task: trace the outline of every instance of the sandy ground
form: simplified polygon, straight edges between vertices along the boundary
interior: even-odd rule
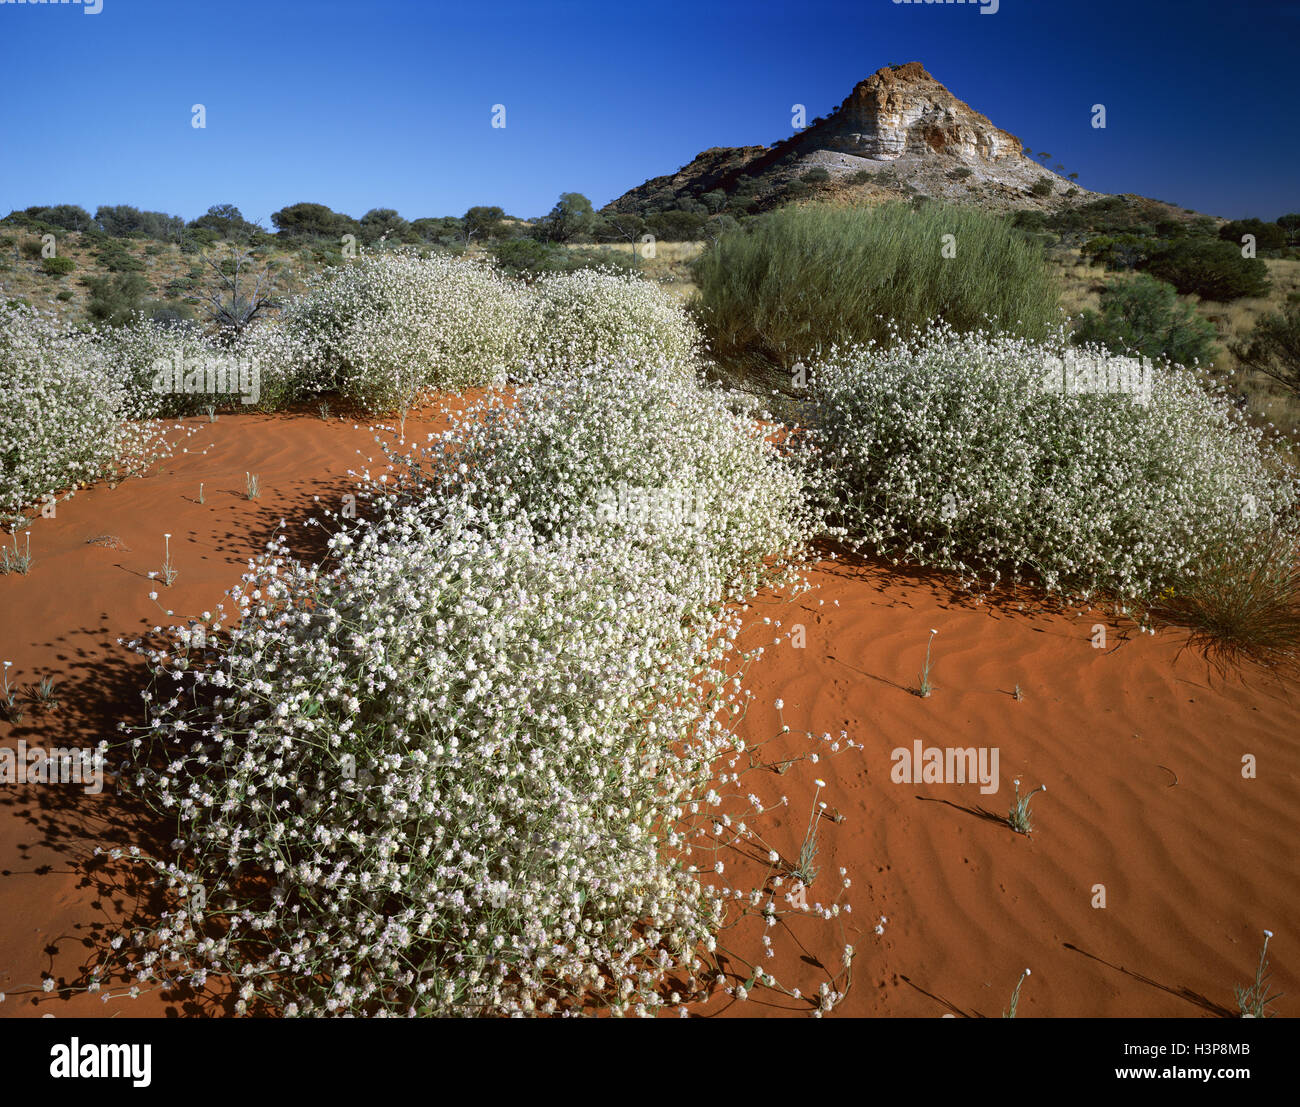
[[[806,997],[840,969],[843,944],[854,945],[853,983],[837,1015],[998,1017],[1025,967],[1020,1016],[1235,1016],[1233,987],[1252,981],[1264,928],[1271,929],[1277,1011],[1288,1015],[1300,990],[1295,949],[1300,890],[1294,863],[1300,838],[1300,697],[1295,686],[1253,669],[1220,671],[1174,630],[1143,637],[1100,615],[1020,611],[1013,600],[977,603],[941,576],[827,559],[810,571],[808,593],[759,596],[744,643],[767,647],[748,675],[755,698],[740,727],[769,762],[816,751],[781,774],[760,766],[738,789],[790,805],[754,822],[783,858],[797,857],[815,795],[828,806],[817,821],[820,869],[806,900],[852,904],[836,920],[796,917],[768,930],[774,955],[763,966]],[[135,637],[168,619],[213,608],[283,519],[292,546],[310,551],[315,495],[333,504],[353,485],[347,471],[383,463],[370,430],[336,417],[232,415],[188,422],[180,451],[151,476],[83,491],[32,527],[32,573],[0,577],[0,654],[15,685],[54,676],[62,699],[57,709],[0,725],[0,745],[85,746],[113,736],[119,719],[141,720],[142,665],[116,640]],[[213,997],[151,993],[137,1000],[29,992],[45,972],[72,984],[120,920],[150,909],[148,895],[118,862],[83,863],[95,846],[165,848],[170,828],[144,821],[111,794],[89,795],[72,785],[0,786],[0,990],[9,993],[0,1016],[219,1013]],[[894,782],[892,753],[924,746],[998,749],[997,791],[971,783]],[[743,1003],[722,991],[692,1011],[703,1015],[780,1016],[808,1014],[810,1003],[757,989]],[[1005,822],[1015,777],[1027,788],[1048,785],[1033,801],[1034,834],[1018,835]],[[761,959],[761,924],[749,918],[724,935],[723,949]],[[734,880],[763,873],[743,846],[720,852]],[[912,694],[933,627],[933,695]],[[179,576],[170,589],[148,579],[162,564],[165,532]],[[244,471],[259,473],[264,492],[258,501],[244,496]],[[437,411],[408,424],[411,434],[441,425]],[[862,747],[826,754],[842,732]],[[1098,622],[1107,625],[1107,648],[1092,646]]]

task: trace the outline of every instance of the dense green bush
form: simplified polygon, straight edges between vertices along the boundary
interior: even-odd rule
[[[1184,365],[1211,362],[1215,355],[1215,327],[1189,304],[1179,301],[1173,287],[1142,273],[1130,279],[1108,282],[1103,293],[1100,313],[1086,310],[1074,337],[1076,343],[1091,343],[1104,346],[1117,354],[1134,353],[1151,358],[1165,359]]]
[[[826,182],[830,180],[830,174],[828,170],[822,167],[815,167],[801,174],[800,179],[806,183],[811,184]]]
[[[1263,260],[1242,258],[1240,248],[1225,242],[1204,240],[1181,240],[1167,245],[1152,256],[1144,268],[1152,275],[1173,285],[1181,294],[1195,294],[1209,300],[1222,301],[1266,295],[1270,286]]]
[[[75,270],[75,262],[70,258],[62,256],[43,258],[43,271],[49,275],[59,277],[69,274]]]
[[[1014,333],[1043,338],[1059,321],[1056,287],[1040,249],[1002,221],[973,210],[935,204],[918,211],[896,204],[873,208],[818,205],[784,209],[750,220],[741,230],[724,235],[697,260],[695,271],[699,292],[695,306],[714,355],[731,365],[788,367],[836,344],[888,339],[896,326],[907,329],[925,324],[937,312],[960,331],[980,327],[990,318]],[[956,247],[955,257],[945,257],[945,244]]]

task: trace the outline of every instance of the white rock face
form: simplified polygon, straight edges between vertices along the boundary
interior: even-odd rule
[[[938,153],[951,155],[965,161],[994,160],[1022,155],[1022,146],[1018,139],[993,125],[989,120],[952,95],[917,63],[882,69],[858,85],[834,114],[815,129],[819,143],[859,156],[893,162],[908,153]]]

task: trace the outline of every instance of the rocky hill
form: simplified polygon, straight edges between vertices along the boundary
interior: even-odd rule
[[[717,192],[747,197],[751,210],[760,210],[800,196],[809,182],[827,190],[862,192],[866,198],[917,195],[972,204],[993,210],[1046,209],[1095,199],[1099,196],[1030,159],[1017,137],[1001,129],[955,96],[917,62],[882,68],[855,87],[847,98],[830,114],[772,146],[716,147],[705,151],[675,173],[650,180],[613,201],[605,210],[623,212],[662,210]]]

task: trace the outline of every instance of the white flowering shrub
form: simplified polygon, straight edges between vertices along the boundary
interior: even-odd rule
[[[698,359],[702,338],[690,314],[659,286],[636,275],[602,270],[585,269],[573,272],[542,275],[530,288],[535,301],[537,360],[552,366],[576,366],[620,361],[660,367],[676,366],[689,373]]]
[[[631,363],[552,371],[517,389],[508,401],[491,395],[453,419],[452,427],[416,456],[393,457],[399,471],[418,473],[420,485],[431,481],[440,494],[462,494],[498,515],[521,513],[543,535],[579,530],[600,535],[611,546],[663,550],[684,564],[678,584],[703,604],[750,593],[759,582],[768,562],[781,563],[800,552],[819,527],[805,502],[801,472],[769,439],[770,430],[757,416],[733,412],[724,393],[706,388],[674,366],[651,370]]]
[[[486,405],[420,452],[398,457],[397,480],[371,479],[368,517],[331,538],[329,568],[302,565],[274,548],[246,575],[230,625],[222,613],[176,633],[174,646],[150,652],[162,691],[123,771],[123,781],[178,824],[174,859],[143,859],[172,891],[174,906],[157,925],[115,942],[135,979],[205,985],[211,974],[238,990],[238,1010],[307,1015],[581,1013],[604,1007],[641,1015],[701,993],[730,910],[760,911],[772,927],[779,915],[774,887],[732,888],[702,879],[724,871],[718,852],[734,840],[777,858],[743,819],[765,809],[753,794],[739,822],[718,808],[737,787],[737,761],[754,753],[726,724],[743,710],[738,609],[717,602],[779,569],[765,563],[794,553],[816,525],[791,462],[766,441],[762,427],[671,368],[656,375],[628,365],[537,382],[519,391],[512,406]],[[600,510],[598,490],[620,477],[690,487],[712,519],[702,537],[679,519],[652,526]],[[827,982],[810,1004],[820,1015],[844,994]],[[747,987],[780,984],[756,964]],[[839,901],[815,910],[835,918]]]
[[[210,972],[229,978],[243,997],[291,1014],[473,1014],[564,1010],[591,994],[630,1009],[660,1003],[655,987],[669,970],[691,976],[720,919],[720,900],[689,869],[679,825],[690,804],[706,804],[711,761],[744,745],[713,718],[730,642],[718,625],[687,619],[688,602],[671,587],[655,551],[611,547],[577,534],[546,541],[518,519],[497,519],[461,503],[408,502],[374,527],[334,537],[335,567],[327,572],[269,556],[239,590],[240,625],[187,631],[162,664],[167,700],[153,705],[151,726],[136,742],[133,785],[177,820],[177,861],[158,868],[183,899],[136,962],[145,975],[202,984]],[[278,886],[268,894],[252,893],[257,873]]]
[[[1085,598],[1100,591],[1123,599],[1150,599],[1200,571],[1209,552],[1226,538],[1277,529],[1296,533],[1297,476],[1276,454],[1264,433],[1249,426],[1224,397],[1206,391],[1187,370],[1148,362],[1144,377],[1134,377],[1136,363],[1087,348],[1078,356],[1095,370],[1090,378],[1060,387],[1060,348],[983,333],[959,335],[940,327],[888,348],[873,346],[838,352],[812,371],[812,390],[821,462],[835,487],[834,507],[849,532],[876,554],[957,571],[969,581],[1031,578],[1052,589]]]
[[[54,317],[20,305],[0,306],[0,524],[13,526],[21,520],[23,510],[48,495],[56,496],[77,483],[131,470],[152,454],[157,442],[153,429],[135,421],[147,414],[107,350],[91,335],[68,330]]]
[[[355,261],[314,276],[307,293],[286,305],[281,325],[304,352],[312,375],[306,387],[321,391],[335,391],[367,409],[392,411],[408,408],[430,389],[453,390],[503,379],[506,372],[529,358],[531,314],[527,290],[486,265],[437,255],[425,258],[402,250],[377,253],[363,253]]]

